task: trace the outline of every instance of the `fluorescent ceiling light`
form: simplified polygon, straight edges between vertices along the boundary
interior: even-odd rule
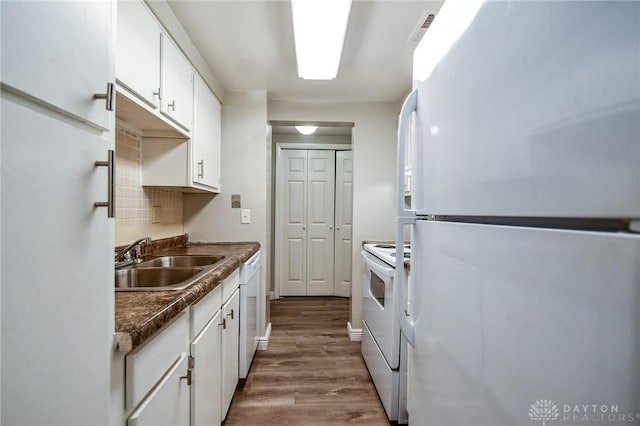
[[[305,79],[320,80],[333,80],[337,75],[351,7],[351,0],[291,0],[295,45],[299,78]]]
[[[313,126],[308,125],[304,126],[295,126],[296,130],[300,133],[304,135],[310,135],[314,133],[317,130],[318,126]]]

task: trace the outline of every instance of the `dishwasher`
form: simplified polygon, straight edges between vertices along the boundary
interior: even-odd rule
[[[250,366],[257,348],[259,339],[258,330],[258,310],[259,308],[258,299],[260,292],[261,268],[261,251],[259,250],[255,254],[242,265],[239,272],[240,300],[240,337],[239,360],[239,378],[244,379],[247,377]]]

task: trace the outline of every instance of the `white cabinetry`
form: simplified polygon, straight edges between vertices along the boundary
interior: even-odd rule
[[[118,82],[124,86],[154,109],[158,108],[160,89],[160,52],[161,28],[146,6],[141,1],[119,1],[117,15],[117,32],[116,73]]]
[[[112,55],[114,3],[106,2],[75,2],[71,4],[55,2],[10,2],[2,4],[2,83],[24,95],[57,111],[90,124],[102,130],[109,130],[113,124],[113,113],[106,112],[104,100],[93,100],[93,94],[106,93],[107,83],[114,83],[114,59]]]
[[[193,338],[191,342],[191,355],[193,361],[191,399],[191,426],[218,425],[225,417],[238,381],[239,331],[239,299],[238,295],[239,275],[237,270],[195,305],[191,306],[191,329]],[[227,299],[225,304],[221,306],[222,300]]]
[[[190,377],[188,348],[189,316],[185,311],[168,326],[149,341],[126,357],[126,373],[125,404],[127,408],[135,407],[127,421],[127,426],[133,426],[167,424],[188,426],[190,421],[189,386],[191,381]]]
[[[143,101],[144,106],[152,113],[156,115],[159,102],[161,115],[188,132],[193,126],[193,69],[191,65],[144,4],[140,1],[118,1],[117,66],[117,80],[125,88],[124,95]]]
[[[161,39],[161,112],[175,122],[187,130],[191,130],[193,122],[193,71],[190,64],[173,42],[167,35],[163,33]]]
[[[239,289],[236,289],[227,302],[223,305],[222,314],[225,321],[222,336],[222,406],[223,418],[226,418],[227,413],[233,397],[239,378]]]
[[[8,425],[33,425],[110,424],[110,359],[114,326],[114,295],[113,270],[114,221],[107,218],[106,209],[94,207],[94,202],[107,200],[107,171],[105,167],[95,167],[95,160],[105,160],[114,143],[114,113],[105,109],[105,100],[93,99],[94,93],[104,93],[108,83],[115,83],[115,65],[112,57],[115,7],[111,2],[16,2],[1,3],[1,112],[1,162],[2,296],[1,323],[2,370],[0,376],[2,403],[0,423]]]
[[[219,425],[221,420],[221,335],[222,327],[221,312],[219,308],[215,314],[191,343],[191,356],[195,359],[192,373],[194,378],[191,391],[191,426],[200,426]]]
[[[194,184],[206,185],[216,191],[220,190],[220,161],[221,139],[221,104],[200,77],[196,75],[195,82],[195,98],[194,127],[192,141],[192,180]]]

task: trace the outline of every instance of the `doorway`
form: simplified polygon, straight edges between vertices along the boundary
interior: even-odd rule
[[[276,178],[275,186],[274,279],[274,296],[332,296],[351,297],[351,265],[352,247],[351,238],[353,171],[353,163],[350,140],[350,127],[347,135],[317,135],[313,137],[296,138],[286,134],[280,134],[274,125],[273,140],[276,150],[275,172]]]

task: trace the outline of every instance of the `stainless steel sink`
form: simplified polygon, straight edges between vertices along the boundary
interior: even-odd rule
[[[217,263],[225,258],[225,256],[193,256],[182,255],[178,256],[163,256],[143,262],[137,265],[137,268],[148,267],[196,267],[216,264]]]
[[[115,291],[149,291],[182,290],[193,284],[209,272],[217,268],[226,256],[196,256],[181,255],[177,256],[164,256],[146,261],[134,266],[115,271]]]

